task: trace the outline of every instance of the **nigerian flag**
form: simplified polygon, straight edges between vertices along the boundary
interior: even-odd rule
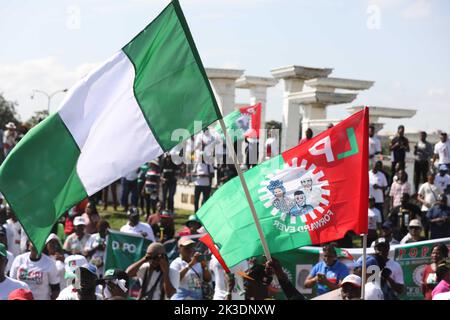
[[[198,53],[178,1],[173,0],[159,15],[156,19],[118,52],[72,87],[57,112],[32,129],[17,145],[0,167],[0,189],[17,216],[25,231],[38,250],[42,248],[51,228],[63,213],[85,197],[92,195],[119,178],[172,148],[180,142],[172,140],[171,136],[174,129],[183,128],[194,134],[194,121],[202,121],[202,128],[206,127],[221,117],[218,107]]]

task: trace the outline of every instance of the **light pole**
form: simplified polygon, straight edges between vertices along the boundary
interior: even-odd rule
[[[64,93],[68,91],[67,87],[66,89],[60,90],[58,90],[50,94],[47,93],[47,92],[40,90],[34,89],[32,93],[30,98],[33,99],[34,99],[34,95],[37,93],[40,93],[46,96],[48,100],[47,110],[49,115],[50,113],[50,106],[51,100],[56,94],[60,93]]]

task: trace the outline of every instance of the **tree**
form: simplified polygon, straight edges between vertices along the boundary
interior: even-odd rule
[[[43,120],[48,116],[48,111],[46,110],[42,110],[40,111],[36,111],[32,117],[26,123],[29,128],[31,128],[33,127]]]
[[[17,126],[20,123],[19,118],[16,112],[15,108],[17,104],[18,103],[9,101],[4,98],[2,93],[0,93],[0,129],[4,129],[6,124],[10,122],[14,122]]]

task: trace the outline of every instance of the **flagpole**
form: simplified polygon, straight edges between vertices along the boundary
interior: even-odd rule
[[[362,275],[361,296],[361,300],[364,300],[365,298],[365,286],[367,273],[366,270],[366,261],[367,241],[367,234],[362,234],[363,238],[362,237],[363,245],[363,251],[362,258],[363,256],[362,265]]]
[[[222,118],[219,121],[222,130],[225,137],[226,141],[227,150],[231,150],[231,156],[242,185],[247,200],[259,235],[263,248],[266,257],[268,261],[272,260],[270,252],[259,221],[257,217],[256,210],[254,206],[253,200],[252,200],[244,177],[241,169],[237,161],[237,158],[233,143],[227,133],[226,127],[224,122]]]

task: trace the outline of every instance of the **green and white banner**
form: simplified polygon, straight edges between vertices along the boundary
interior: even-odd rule
[[[423,300],[423,296],[420,289],[423,272],[425,265],[431,263],[431,249],[435,243],[445,243],[450,249],[450,238],[446,238],[399,245],[391,245],[389,257],[398,262],[401,266],[404,274],[405,294],[399,297],[402,300]],[[298,290],[309,299],[316,296],[314,289],[305,288],[303,284],[313,266],[320,261],[322,251],[320,247],[307,246],[301,248],[273,255],[281,264],[288,277]],[[351,257],[356,261],[362,254],[362,248],[338,249],[338,255],[341,261],[347,265],[349,269],[353,268],[353,261],[348,258]],[[270,289],[276,299],[286,299],[276,282],[273,282]],[[369,247],[366,254],[374,254],[374,249]]]
[[[153,242],[138,235],[137,235],[109,230],[109,234],[107,238],[105,264],[105,270],[116,268],[124,270],[133,263],[139,260],[145,255],[148,245]]]
[[[395,259],[401,266],[403,270],[405,285],[405,293],[399,298],[402,300],[421,300],[424,298],[421,291],[421,285],[423,273],[426,265],[430,263],[432,248],[436,242],[445,243],[450,248],[450,238],[437,241],[426,241],[408,244],[401,246],[395,248]]]

